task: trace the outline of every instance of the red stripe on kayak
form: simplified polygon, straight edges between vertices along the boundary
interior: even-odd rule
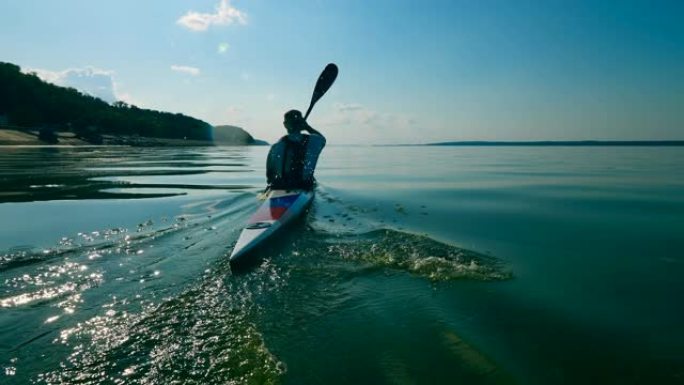
[[[271,207],[263,206],[249,219],[249,224],[253,224],[253,223],[271,220],[277,220],[282,217],[283,214],[287,211],[288,207]]]
[[[282,196],[281,197],[271,198],[261,206],[249,220],[248,224],[252,224],[258,222],[273,220],[278,220],[297,199],[301,195],[297,194]]]

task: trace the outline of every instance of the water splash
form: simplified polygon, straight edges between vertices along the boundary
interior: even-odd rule
[[[412,274],[434,281],[442,281],[462,279],[482,280],[486,281],[511,279],[512,275],[498,259],[448,244],[439,242],[428,237],[394,230],[378,230],[358,235],[349,235],[326,238],[327,251],[330,255],[347,260],[360,262],[376,267],[389,268],[406,271]]]

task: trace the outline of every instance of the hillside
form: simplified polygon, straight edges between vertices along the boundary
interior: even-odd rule
[[[263,141],[255,139],[246,131],[240,127],[229,125],[222,125],[218,126],[214,126],[213,135],[213,142],[217,145],[266,145],[267,143]]]
[[[203,141],[211,141],[212,127],[206,122],[184,115],[139,108],[122,102],[117,102],[111,105],[97,98],[81,93],[75,89],[60,87],[43,81],[33,74],[22,74],[20,67],[13,64],[0,62],[0,121],[2,125],[47,131],[73,132],[76,136],[92,143],[102,143],[103,135],[116,135],[168,139],[181,139]]]

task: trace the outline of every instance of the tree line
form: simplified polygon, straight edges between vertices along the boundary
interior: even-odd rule
[[[110,104],[98,98],[80,92],[75,89],[57,86],[43,81],[35,74],[23,74],[19,66],[9,63],[0,62],[0,116],[4,116],[5,124],[41,130],[41,134],[50,131],[70,131],[87,141],[95,143],[101,141],[102,134],[119,135],[137,135],[145,137],[202,140],[212,140],[212,126],[205,122],[179,113],[171,113],[139,108],[121,101]]]

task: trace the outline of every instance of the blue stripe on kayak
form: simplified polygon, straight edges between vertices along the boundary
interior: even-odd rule
[[[287,208],[291,206],[298,198],[301,194],[293,194],[295,195],[290,195],[272,198],[270,198],[270,207],[282,207]]]

